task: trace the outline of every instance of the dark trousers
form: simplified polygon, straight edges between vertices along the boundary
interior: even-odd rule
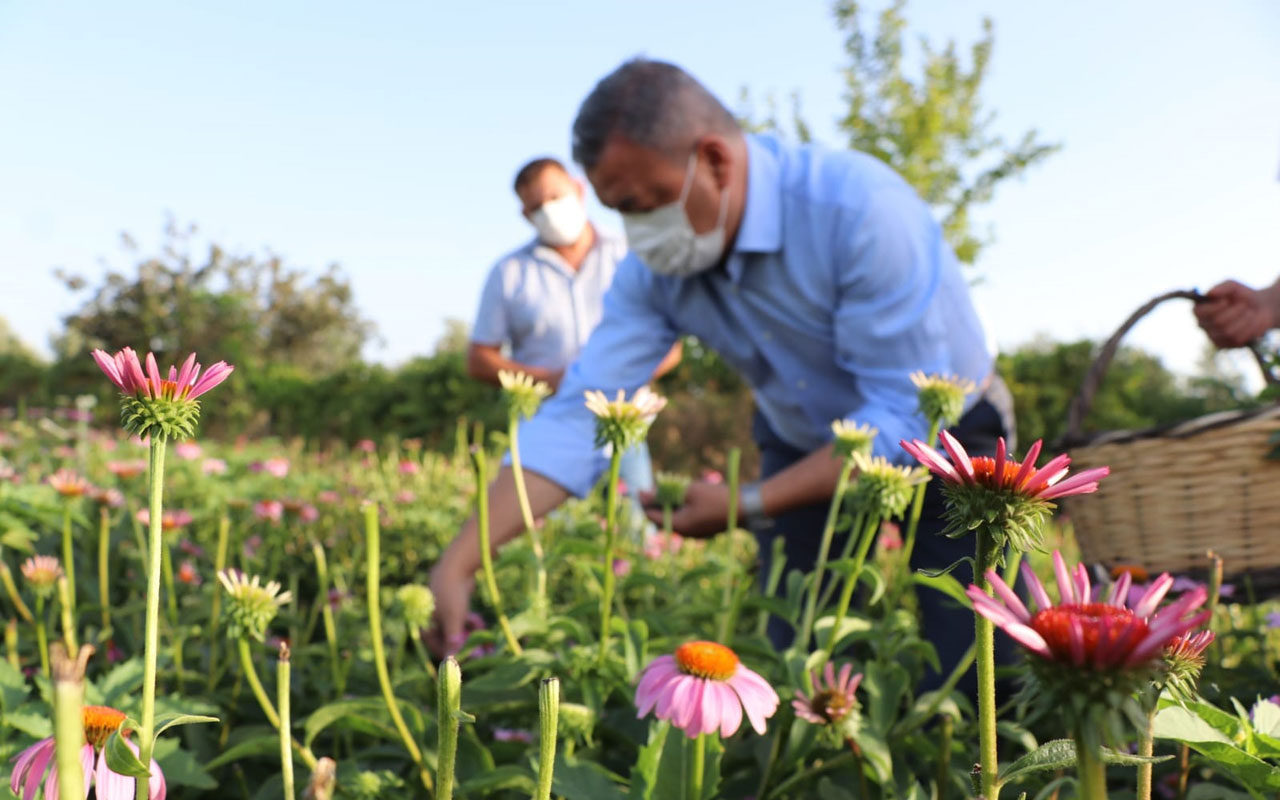
[[[921,589],[918,594],[923,638],[935,646],[943,671],[928,673],[920,690],[938,688],[974,641],[973,613],[939,591]],[[778,514],[769,530],[755,532],[763,565],[760,575],[767,576],[775,538],[783,537],[787,569],[812,570],[816,562],[830,502],[822,502]],[[972,535],[952,539],[942,535],[945,506],[939,479],[929,481],[911,563],[913,569],[942,569],[967,556],[973,557],[975,544]],[[950,431],[972,455],[994,455],[997,437],[1012,438],[1012,408],[1006,388],[998,381]],[[758,413],[754,421],[754,436],[760,448],[762,478],[767,478],[809,454],[781,441]],[[790,645],[795,633],[786,621],[771,617],[768,632],[772,644],[780,650]],[[1006,636],[996,635],[997,663],[1010,663],[1014,651]],[[958,688],[969,693],[976,691],[976,678],[971,668]],[[966,584],[972,578],[969,565],[962,565],[951,574]],[[834,539],[830,552],[839,554],[849,533],[843,532]],[[786,594],[786,580],[779,584],[779,594]]]

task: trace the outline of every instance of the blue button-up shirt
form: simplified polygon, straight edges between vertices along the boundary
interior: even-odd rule
[[[879,428],[875,452],[903,462],[899,439],[926,436],[926,423],[917,412],[916,391],[908,376],[914,371],[954,374],[982,383],[991,371],[993,360],[961,270],[929,208],[906,182],[882,162],[864,154],[798,145],[763,136],[748,136],[748,189],[741,225],[723,267],[683,279],[656,275],[631,254],[624,260],[605,299],[604,316],[555,395],[521,431],[525,465],[580,496],[587,493],[606,466],[603,455],[593,446],[594,420],[582,402],[584,390],[632,391],[645,383],[678,336],[694,334],[740,372],[754,389],[757,406],[776,434],[799,449],[815,450],[831,440],[830,422],[843,417]]]

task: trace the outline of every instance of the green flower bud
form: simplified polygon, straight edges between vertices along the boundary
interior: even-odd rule
[[[850,491],[851,502],[859,509],[884,519],[900,517],[906,509],[914,493],[914,487],[928,478],[924,468],[911,468],[894,465],[883,457],[870,458],[860,453],[854,453],[852,457],[859,474]]]
[[[878,429],[869,425],[861,425],[855,422],[843,419],[832,422],[831,428],[834,435],[833,446],[834,454],[841,458],[850,458],[855,453],[860,453],[865,456],[870,456],[875,439],[878,434]]]
[[[552,393],[548,384],[542,381],[538,381],[526,373],[500,370],[498,375],[509,411],[526,419],[533,417],[542,401]]]
[[[280,592],[281,585],[275,580],[261,586],[259,575],[248,578],[236,569],[224,569],[218,573],[219,580],[228,593],[229,599],[224,608],[224,621],[229,639],[236,639],[244,637],[262,641],[268,626],[275,617],[280,607],[292,601],[291,591]]]
[[[587,407],[596,417],[596,445],[601,446],[610,445],[617,450],[626,450],[644,439],[654,418],[666,406],[667,400],[651,391],[646,387],[640,387],[630,400],[626,400],[624,392],[619,390],[615,399],[611,401],[601,391],[589,391],[585,393]]]
[[[936,424],[940,427],[948,427],[958,422],[963,413],[966,396],[976,390],[976,385],[970,380],[956,376],[930,375],[918,371],[909,376],[917,389],[918,407],[921,414],[932,424]]]
[[[401,615],[407,624],[413,629],[423,629],[429,627],[435,607],[434,595],[428,587],[417,584],[411,584],[400,587],[396,592],[396,601]]]
[[[660,471],[655,474],[656,501],[661,507],[678,507],[684,504],[688,488],[691,482],[690,478],[680,474]]]

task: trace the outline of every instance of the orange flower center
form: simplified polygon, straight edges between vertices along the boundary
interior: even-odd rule
[[[82,719],[86,741],[91,744],[97,749],[102,749],[110,735],[120,728],[126,717],[124,713],[112,708],[104,706],[84,706],[82,712]]]
[[[1136,626],[1139,632],[1129,641],[1134,644],[1146,637],[1147,622],[1134,614],[1131,610],[1103,603],[1087,603],[1083,604],[1066,604],[1038,611],[1031,619],[1030,626],[1043,637],[1051,650],[1060,657],[1068,657],[1072,654],[1070,630],[1074,622],[1079,622],[1086,659],[1090,658],[1101,643],[1113,644],[1125,636]]]
[[[1022,466],[1021,462],[1013,460],[1005,460],[1001,476],[995,476],[996,463],[994,458],[986,456],[975,456],[970,459],[977,483],[993,488],[1000,488],[1004,489],[1015,488],[1014,481]]]
[[[1110,574],[1112,580],[1118,580],[1123,574],[1128,573],[1134,583],[1146,583],[1149,579],[1149,574],[1147,570],[1141,566],[1133,564],[1118,564],[1111,569]]]
[[[717,643],[705,641],[696,641],[681,645],[675,652],[674,657],[678,666],[684,673],[711,680],[726,681],[735,674],[740,660],[731,649]]]

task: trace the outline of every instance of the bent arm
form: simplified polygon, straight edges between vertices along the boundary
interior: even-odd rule
[[[682,358],[683,349],[683,345],[682,341],[677,341],[663,358],[655,370],[652,377],[655,380],[670,372],[679,364]]]
[[[550,385],[553,391],[557,389],[563,375],[564,369],[552,369],[528,365],[503,357],[500,345],[490,345],[472,341],[468,347],[466,368],[469,375],[475,379],[496,386],[500,386],[499,372],[503,370],[514,372],[523,372],[538,380],[544,381]]]

